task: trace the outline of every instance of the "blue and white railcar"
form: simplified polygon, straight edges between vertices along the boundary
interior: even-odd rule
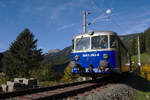
[[[118,73],[126,72],[130,71],[130,61],[129,54],[127,50],[123,44],[120,40],[116,33],[111,31],[93,31],[82,34],[75,36],[72,40],[73,45],[72,46],[72,60],[70,63],[70,65],[72,69],[72,73],[75,74],[79,74],[84,76],[97,75],[101,74],[102,76],[103,74]]]

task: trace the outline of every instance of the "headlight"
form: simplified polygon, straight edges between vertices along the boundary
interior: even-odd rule
[[[103,54],[103,58],[108,59],[109,58],[108,54]]]
[[[79,60],[80,59],[78,55],[76,55],[75,58],[75,60]]]
[[[76,62],[75,61],[71,61],[70,63],[70,67],[72,67],[72,68],[77,66]]]
[[[100,66],[103,67],[108,67],[108,63],[109,64],[106,60],[102,60],[101,62],[100,60]]]

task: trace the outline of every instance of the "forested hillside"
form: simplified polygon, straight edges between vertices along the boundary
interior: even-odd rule
[[[68,64],[70,60],[71,54],[71,46],[69,46],[60,51],[56,53],[53,53],[47,54],[43,57],[45,58],[44,63],[48,63],[52,65],[53,65],[53,69],[57,71],[62,71],[63,72],[65,68]]]
[[[147,29],[143,32],[139,34],[140,42],[140,51],[141,53],[145,53],[150,54],[150,28]],[[137,51],[138,45],[137,46],[138,42],[137,44],[137,38],[133,38],[129,44],[126,46],[129,48],[131,55],[137,55]]]
[[[49,61],[54,64],[60,64],[68,62],[69,58],[70,60],[71,46],[69,46],[60,51],[56,53],[50,53],[45,55],[45,62],[49,62]]]
[[[133,48],[136,42],[134,41],[138,39],[137,38],[140,33],[134,33],[136,34],[132,34],[120,36],[120,38],[129,51],[131,55],[135,55],[137,53],[133,51],[136,49],[133,49]],[[135,43],[134,44],[134,42],[135,42]]]
[[[2,62],[1,62],[3,55],[4,54],[0,53],[0,72],[2,69]]]

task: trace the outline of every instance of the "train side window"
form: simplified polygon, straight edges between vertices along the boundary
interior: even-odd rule
[[[104,35],[100,35],[102,36],[96,36],[92,37],[92,49],[103,49],[108,48],[108,36]]]
[[[118,38],[117,40],[116,36],[110,36],[110,48],[117,48],[117,42]]]

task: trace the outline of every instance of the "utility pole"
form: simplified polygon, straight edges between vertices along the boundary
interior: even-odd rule
[[[139,35],[138,37],[138,63],[139,73],[140,71],[141,62],[140,59],[140,44]]]
[[[87,32],[86,31],[86,11],[83,11],[83,33]]]

